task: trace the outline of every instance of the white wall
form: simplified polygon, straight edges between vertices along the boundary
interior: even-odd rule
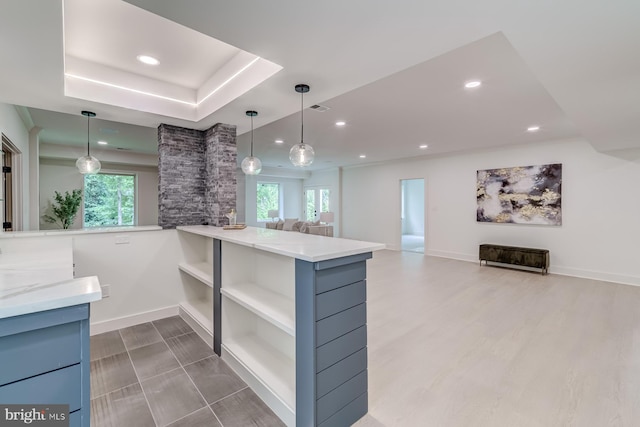
[[[336,238],[340,236],[341,227],[340,226],[342,218],[341,213],[341,188],[340,181],[341,171],[337,168],[323,170],[311,172],[311,176],[303,181],[303,190],[307,188],[330,188],[330,208],[333,213],[334,211],[334,224],[333,222],[334,232],[333,234]]]
[[[21,152],[21,178],[22,194],[17,196],[21,199],[22,211],[22,222],[23,230],[29,230],[29,199],[28,195],[29,187],[29,133],[18,113],[13,105],[0,103],[0,134],[4,134]]]
[[[110,285],[110,297],[91,304],[91,324],[175,306],[184,299],[184,291],[181,287],[177,265],[179,248],[176,230],[159,230],[122,233],[110,233],[79,235],[73,236],[75,272],[76,277],[97,275],[101,285]],[[128,236],[130,244],[116,244],[116,236]]]
[[[426,254],[477,261],[478,245],[483,242],[544,248],[549,248],[551,256],[551,272],[640,285],[640,264],[638,260],[638,238],[640,234],[640,198],[636,187],[640,180],[640,150],[631,151],[615,156],[597,152],[585,140],[567,140],[532,144],[526,146],[420,159],[366,167],[345,168],[343,172],[343,233],[345,237],[382,242],[397,250],[400,240],[399,231],[400,179],[425,177],[427,230]],[[476,170],[542,164],[563,163],[563,225],[558,227],[476,223]]]
[[[58,229],[60,225],[43,222],[42,218],[54,197],[54,191],[62,192],[77,189],[83,189],[84,184],[83,177],[78,171],[73,160],[54,159],[40,158],[40,230]],[[136,173],[138,189],[137,196],[137,225],[158,225],[158,176],[157,167],[151,166],[141,166],[119,165],[103,163],[102,172],[127,173]],[[71,229],[78,229],[82,228],[83,211],[82,206]]]

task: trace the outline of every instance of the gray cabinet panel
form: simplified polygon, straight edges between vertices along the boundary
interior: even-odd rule
[[[69,414],[69,427],[82,427],[82,419],[81,415],[82,411],[78,410],[74,412]]]
[[[349,285],[342,287],[317,295],[316,300],[316,320],[320,320],[344,310],[362,303],[366,302],[366,281],[360,281]]]
[[[350,426],[367,413],[368,407],[368,393],[364,393],[350,403],[318,426],[321,427],[341,427]]]
[[[316,276],[316,293],[319,294],[325,292],[366,279],[366,261],[360,261],[355,263],[317,271]]]
[[[80,363],[72,366],[16,382],[0,387],[0,402],[7,404],[70,404],[69,411],[75,411],[81,407],[81,368]]]
[[[352,401],[367,391],[367,371],[363,371],[348,381],[344,383],[321,398],[317,402],[317,423],[319,424],[326,420],[346,406]]]
[[[46,328],[29,331],[7,336],[0,338],[0,386],[14,381],[44,373],[75,364],[80,362],[81,355],[78,349],[80,345],[80,322],[73,322]]]
[[[367,327],[365,325],[350,332],[317,348],[316,357],[316,372],[319,372],[338,362],[348,356],[367,346]]]
[[[320,398],[348,380],[367,369],[367,352],[365,347],[357,352],[321,372],[317,374],[316,383],[316,397]]]
[[[316,322],[316,346],[320,346],[349,332],[357,328],[366,324],[366,305],[364,303],[324,319]]]

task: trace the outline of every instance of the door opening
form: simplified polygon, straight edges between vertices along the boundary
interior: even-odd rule
[[[424,253],[425,243],[425,202],[424,179],[411,179],[401,180],[401,250],[422,253]]]

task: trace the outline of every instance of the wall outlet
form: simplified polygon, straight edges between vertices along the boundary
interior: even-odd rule
[[[129,244],[130,242],[130,237],[127,235],[116,235],[115,238],[115,244]]]
[[[108,285],[101,285],[102,296],[103,300],[104,298],[108,298],[110,295],[110,285],[106,284]]]

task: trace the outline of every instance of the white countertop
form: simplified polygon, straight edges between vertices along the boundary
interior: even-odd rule
[[[49,236],[66,236],[91,234],[112,233],[122,233],[148,231],[162,230],[162,227],[154,225],[150,226],[130,226],[108,227],[99,227],[79,229],[69,229],[65,230],[61,229],[51,230],[29,231],[8,232],[0,233],[0,239],[23,238]]]
[[[52,283],[42,283],[5,289],[0,289],[0,318],[4,318],[81,304],[100,300],[102,296],[99,281],[95,275]]]
[[[68,238],[35,248],[24,245],[14,245],[9,249],[0,246],[0,262],[0,318],[4,318],[85,303],[98,300],[102,297],[98,278],[94,276],[75,279],[73,277],[73,260],[71,239]]]
[[[292,231],[285,231],[254,227],[250,227],[240,230],[225,230],[221,227],[205,226],[180,226],[176,228],[183,231],[242,245],[311,262],[321,261],[385,249],[385,244],[347,239],[306,234]]]

